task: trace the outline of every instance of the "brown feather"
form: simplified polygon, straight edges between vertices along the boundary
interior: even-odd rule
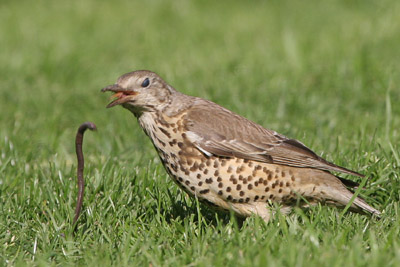
[[[197,98],[193,105],[187,110],[188,112],[185,118],[185,126],[188,131],[192,132],[195,137],[192,141],[201,149],[217,156],[233,156],[268,163],[273,163],[296,167],[307,168],[314,168],[322,170],[333,171],[364,177],[364,175],[336,165],[321,158],[299,141],[288,138],[274,131],[267,129],[220,106],[210,101]]]

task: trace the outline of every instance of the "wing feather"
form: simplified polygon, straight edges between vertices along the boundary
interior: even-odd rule
[[[358,173],[336,165],[320,157],[300,142],[294,139],[290,139],[271,130],[267,129],[236,114],[212,102],[201,99],[197,99],[194,104],[189,110],[184,120],[184,126],[188,132],[188,139],[195,144],[200,151],[207,155],[214,155],[228,157],[237,157],[256,161],[286,165],[295,167],[310,168],[314,168],[329,171],[335,171],[363,177],[363,175]]]

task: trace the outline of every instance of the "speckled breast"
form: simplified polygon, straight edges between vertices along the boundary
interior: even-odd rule
[[[140,122],[146,133],[151,139],[162,161],[167,172],[180,187],[191,195],[194,195],[224,209],[228,209],[230,203],[269,202],[269,201],[280,202],[285,202],[290,201],[296,198],[293,188],[296,186],[296,179],[289,167],[257,162],[239,158],[231,158],[212,156],[206,156],[195,147],[186,137],[182,123],[182,118],[176,118],[172,121],[161,120],[158,118],[144,118],[147,120]]]

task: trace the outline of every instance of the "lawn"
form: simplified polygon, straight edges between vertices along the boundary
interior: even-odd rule
[[[0,2],[0,265],[39,265],[198,266],[398,266],[400,259],[400,38],[400,1],[195,1],[97,1],[93,0],[71,1],[22,0]],[[166,174],[151,143],[142,131],[133,115],[121,108],[105,109],[109,95],[100,93],[101,88],[113,83],[121,74],[138,69],[154,70],[179,91],[214,101],[264,126],[301,141],[328,160],[363,173],[369,177],[361,194],[370,204],[383,212],[381,220],[320,205],[307,210],[297,209],[288,216],[278,214],[268,225],[255,215],[241,222],[231,214],[215,212],[182,192]],[[83,211],[74,236],[71,227],[77,195],[74,141],[77,128],[84,120],[96,123],[99,131],[86,133],[84,145],[86,188]],[[361,178],[344,176],[359,183]]]

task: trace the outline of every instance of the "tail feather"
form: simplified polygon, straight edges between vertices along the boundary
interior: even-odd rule
[[[332,190],[332,186],[331,189],[331,196],[334,201],[338,204],[344,207],[345,206],[350,202],[353,197],[354,193],[350,191],[341,183],[339,187],[333,188],[336,190]],[[380,211],[372,207],[364,200],[361,197],[357,196],[353,201],[352,205],[350,207],[351,210],[357,212],[365,213],[369,213],[378,216],[382,215]]]
[[[345,186],[356,188],[359,186],[357,183],[335,176],[325,171],[323,178],[325,182],[323,186],[327,190],[323,190],[328,192],[329,198],[335,205],[342,206],[346,206],[350,202],[354,195],[354,193],[348,190]],[[350,210],[358,212],[369,213],[378,216],[382,215],[380,211],[372,207],[364,200],[361,197],[357,196],[353,201],[352,205],[350,206]]]
[[[352,206],[356,206],[357,208],[362,210],[362,211],[370,213],[374,215],[380,216],[381,214],[382,213],[378,210],[372,207],[368,204],[367,204],[365,200],[364,200],[360,197],[356,197],[353,202],[352,205]],[[353,195],[354,194],[349,191],[348,192],[351,196],[350,195],[349,200],[350,202],[351,198]]]

